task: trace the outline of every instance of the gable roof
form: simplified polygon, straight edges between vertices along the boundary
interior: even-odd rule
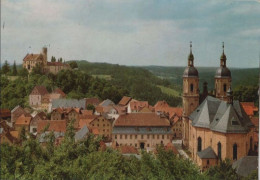
[[[236,161],[232,164],[232,168],[235,169],[237,174],[241,176],[247,177],[250,173],[252,173],[253,170],[257,170],[258,168],[258,157],[256,156],[247,156],[243,157]]]
[[[120,115],[116,121],[115,120],[114,126],[144,126],[142,127],[149,126],[161,126],[166,127],[170,126],[170,125],[169,121],[165,118],[159,116],[154,113],[132,113],[128,114]]]
[[[162,111],[164,109],[169,107],[168,103],[167,102],[163,100],[164,101],[159,101],[154,105],[155,111]]]
[[[60,88],[56,88],[53,92],[53,93],[58,94],[59,94],[63,97],[67,96],[66,95]]]
[[[133,111],[137,111],[138,112],[145,107],[149,107],[148,101],[140,101],[134,100],[129,103],[130,105],[131,110]]]
[[[43,58],[41,54],[28,54],[24,57],[23,61],[33,61],[44,60],[41,58]]]
[[[172,142],[170,142],[165,146],[165,150],[170,151],[168,150],[173,151],[173,153],[177,155],[178,154],[180,153],[178,151]]]
[[[138,150],[133,146],[130,146],[125,145],[118,147],[118,150],[123,154],[138,154]]]
[[[131,97],[123,96],[123,97],[118,104],[119,105],[124,106],[128,104],[131,100],[132,98]]]
[[[249,127],[253,126],[253,125],[241,106],[240,105],[238,101],[233,101],[233,104],[229,104],[225,101],[222,101],[216,98],[209,96],[202,102],[202,104],[197,108],[196,108],[194,112],[192,112],[189,118],[192,120],[192,125],[196,127],[207,128],[211,130],[216,131],[223,133],[246,133],[249,131]]]
[[[48,92],[45,86],[37,85],[37,87],[36,85],[30,94],[31,95],[42,95],[42,96],[46,94],[48,94]],[[37,92],[35,92],[36,89]]]
[[[17,118],[15,124],[16,125],[27,125],[28,126],[30,124],[32,117],[27,117],[23,114]]]
[[[202,159],[217,159],[217,155],[216,154],[210,145],[209,147],[199,152],[197,152],[197,155]]]
[[[108,99],[107,99],[103,101],[98,105],[103,106],[114,105],[116,104],[112,101]]]
[[[89,132],[89,130],[85,124],[80,130],[75,133],[75,140],[78,141],[83,139]]]
[[[49,127],[47,131],[65,132],[66,132],[66,129],[67,125],[66,120],[40,120],[39,122],[38,120],[38,125],[37,132],[40,133],[41,133],[41,132],[49,123]]]
[[[258,110],[258,106],[257,108],[254,104],[254,102],[240,102],[240,103],[244,109],[247,115],[249,116],[253,116],[255,111],[256,113]]]
[[[93,115],[93,110],[81,110],[81,112],[83,116],[86,115]]]
[[[94,98],[85,98],[86,104],[86,105],[90,104],[96,106],[100,103],[100,100],[98,98],[92,97]]]

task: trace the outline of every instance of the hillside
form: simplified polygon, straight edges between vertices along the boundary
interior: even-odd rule
[[[237,88],[239,86],[257,86],[258,84],[259,70],[258,68],[250,68],[244,69],[234,68],[230,68],[232,76],[232,83],[233,89]],[[157,76],[161,78],[165,78],[170,80],[171,82],[175,84],[182,85],[182,77],[185,67],[172,67],[152,66],[143,66],[142,68],[149,70],[151,72]],[[214,76],[217,68],[215,67],[200,67],[196,68],[198,69],[200,80],[200,88],[202,89],[203,82],[208,82],[208,88],[209,90],[213,90],[214,86]]]

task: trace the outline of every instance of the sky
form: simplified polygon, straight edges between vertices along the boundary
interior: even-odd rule
[[[227,58],[227,66],[232,67],[259,67],[260,49],[260,0],[171,0],[76,0],[1,0],[1,62],[7,61],[12,65],[15,59],[17,64],[21,64],[23,59],[27,53],[40,53],[43,46],[48,46],[48,61],[53,55],[57,58],[61,57],[66,60],[86,60],[92,62],[104,62],[123,65],[135,65],[186,66],[190,48],[188,44],[192,41],[195,66],[207,66],[214,67],[219,66],[219,60],[222,53],[222,42],[225,41],[225,51]]]

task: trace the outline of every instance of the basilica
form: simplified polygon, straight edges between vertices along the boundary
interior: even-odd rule
[[[191,156],[194,162],[198,164],[203,171],[211,166],[218,164],[220,160],[229,159],[233,162],[241,158],[250,154],[253,150],[253,132],[254,126],[242,107],[239,101],[233,100],[233,93],[231,87],[232,78],[231,73],[226,64],[227,59],[224,50],[224,42],[223,44],[223,51],[220,60],[220,67],[216,69],[215,80],[215,87],[211,94],[208,94],[207,85],[204,81],[203,87],[203,91],[200,95],[199,86],[199,75],[198,71],[194,65],[194,57],[192,51],[192,44],[190,44],[190,53],[188,57],[188,65],[185,69],[183,75],[183,118],[182,116],[183,124],[183,145],[191,152]]]

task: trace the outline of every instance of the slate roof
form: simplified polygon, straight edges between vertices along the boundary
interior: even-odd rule
[[[78,141],[83,139],[89,132],[89,130],[85,124],[83,127],[83,128],[80,129],[80,130],[75,133],[75,140]]]
[[[108,99],[105,100],[98,105],[102,106],[114,105],[116,104],[112,101]]]
[[[115,127],[118,126],[140,126],[144,127],[149,126],[166,127],[170,126],[170,122],[165,118],[161,117],[154,113],[132,113],[128,114],[120,115],[117,120],[116,120],[114,125]]]
[[[46,136],[51,132],[45,132],[40,134],[38,139],[40,143],[48,142],[47,141]],[[56,139],[60,137],[64,137],[65,135],[65,133],[63,132],[56,132],[54,131],[55,140]]]
[[[202,159],[217,159],[217,156],[213,149],[212,149],[210,145],[209,147],[199,152],[197,152],[197,155]]]
[[[75,99],[54,99],[52,102],[52,106],[53,110],[55,108],[71,108],[69,107],[74,108],[80,108],[85,109],[86,105],[85,107],[86,103],[85,105],[86,101],[83,99],[79,100]]]
[[[241,176],[247,177],[253,170],[257,170],[258,168],[258,157],[256,156],[247,156],[243,157],[233,163],[232,166],[233,169],[236,169],[236,173]]]
[[[233,101],[233,104],[229,104],[226,102],[210,96],[208,96],[196,110],[191,114],[189,118],[192,120],[192,124],[194,127],[198,127],[207,128],[213,131],[215,131],[223,133],[246,133],[251,129],[248,127],[253,126],[253,125],[246,113],[245,113],[243,109],[238,101]]]
[[[123,96],[123,97],[118,104],[119,105],[124,106],[128,104],[131,100],[132,98],[131,97]]]

